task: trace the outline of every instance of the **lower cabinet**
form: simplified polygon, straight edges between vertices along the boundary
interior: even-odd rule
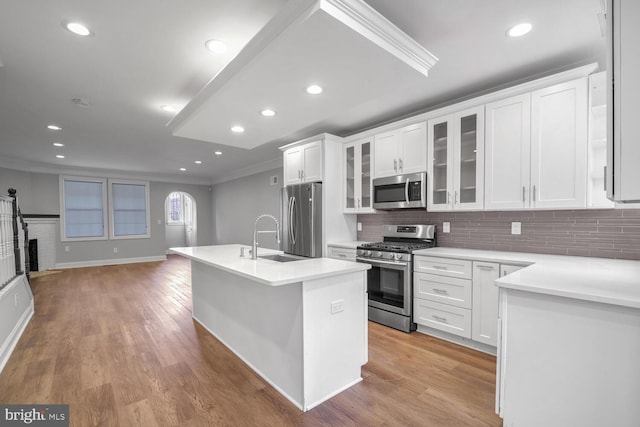
[[[493,346],[497,346],[498,305],[498,289],[494,282],[500,277],[500,265],[496,263],[477,262],[473,262],[473,289],[472,320],[472,339]]]
[[[487,262],[421,255],[415,255],[414,260],[414,321],[418,324],[493,347],[497,347],[498,327],[498,305],[499,295],[495,280],[522,268],[521,266]]]
[[[343,247],[333,246],[329,244],[327,248],[328,248],[328,257],[338,259],[351,261],[355,262],[356,258],[356,249],[348,249]]]

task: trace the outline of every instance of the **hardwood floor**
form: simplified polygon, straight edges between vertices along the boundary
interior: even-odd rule
[[[306,413],[301,412],[263,380],[191,318],[190,265],[186,259],[171,255],[166,262],[148,263],[73,269],[32,279],[36,313],[0,376],[0,403],[44,404],[65,403],[70,405],[71,426],[281,426],[288,425],[311,426],[502,426],[502,420],[494,414],[495,358],[418,333],[406,334],[373,323],[369,323],[369,363],[363,367],[363,381]]]

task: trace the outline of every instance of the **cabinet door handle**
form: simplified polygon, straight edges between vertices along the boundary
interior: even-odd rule
[[[394,159],[394,171],[398,172],[397,171],[398,167],[397,166],[397,161],[398,160]]]
[[[525,203],[525,186],[522,186],[522,202]]]
[[[447,204],[450,204],[451,202],[450,192],[448,190],[447,192]]]
[[[399,168],[402,173],[403,167],[403,160],[401,159],[400,158],[398,162],[399,164]]]
[[[489,271],[494,269],[494,267],[492,266],[486,265],[482,265],[476,264],[476,267],[482,270],[487,270]]]
[[[605,164],[604,169],[604,173],[603,186],[604,186],[603,190],[606,191],[607,191],[607,167]]]
[[[304,179],[305,175],[305,174],[304,170],[301,170],[301,178]]]
[[[444,289],[432,288],[432,289],[435,293],[443,295],[443,294],[447,294],[448,292],[445,290]]]
[[[432,315],[432,318],[443,323],[448,323],[446,318],[440,316],[434,315]]]
[[[533,189],[533,202],[537,201],[536,200],[536,187],[534,184]]]
[[[361,200],[359,197],[357,200],[357,206],[360,207],[361,207]]]
[[[301,170],[298,170],[298,178],[301,179]]]
[[[454,192],[454,204],[458,204],[458,194],[456,189]]]

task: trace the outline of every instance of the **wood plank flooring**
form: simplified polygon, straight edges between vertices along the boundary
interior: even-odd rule
[[[502,426],[502,420],[494,414],[495,358],[418,333],[406,334],[373,323],[369,323],[369,363],[363,367],[363,381],[307,413],[301,412],[263,380],[191,318],[190,263],[181,257],[170,256],[166,262],[159,262],[73,269],[32,279],[36,313],[0,376],[0,403],[45,404],[65,403],[70,405],[71,426],[438,426]]]

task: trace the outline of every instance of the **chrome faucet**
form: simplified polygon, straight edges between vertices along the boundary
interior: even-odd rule
[[[280,241],[280,228],[278,220],[272,215],[268,214],[263,214],[258,216],[254,224],[253,238],[252,249],[251,255],[253,260],[257,260],[258,233],[276,233],[276,241],[279,245]],[[267,217],[273,219],[276,225],[276,230],[264,231],[258,231],[257,226],[260,219],[265,218],[263,217]]]

